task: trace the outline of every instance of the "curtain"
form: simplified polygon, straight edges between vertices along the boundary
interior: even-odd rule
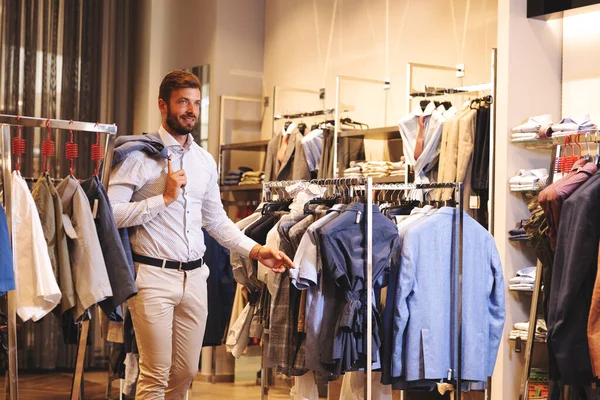
[[[133,91],[133,61],[130,56],[135,29],[134,12],[137,0],[0,0],[0,114],[7,114],[80,121],[115,123],[120,134],[130,133],[133,125],[132,113]],[[76,345],[64,345],[60,317],[50,313],[41,322],[21,324],[18,340],[19,369],[39,370],[72,369],[75,363]],[[45,170],[40,152],[42,142],[49,136],[56,143],[55,155],[48,160],[49,174],[55,178],[64,178],[69,172],[69,161],[64,158],[65,143],[70,140],[69,131],[23,128],[22,135],[26,141],[26,151],[22,158],[22,176],[36,178]],[[79,146],[79,157],[74,163],[74,175],[81,179],[88,179],[94,172],[90,148],[97,140],[103,145],[105,136],[74,132],[74,140]],[[108,349],[99,332],[99,312],[94,310],[86,359],[86,367],[105,367],[108,360]],[[13,128],[13,135],[17,135],[17,129]]]

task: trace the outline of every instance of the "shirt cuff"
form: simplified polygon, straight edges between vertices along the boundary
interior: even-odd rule
[[[150,196],[147,200],[147,205],[149,214],[153,216],[156,216],[167,208],[166,204],[165,204],[163,195],[161,194],[162,195],[158,195],[151,197]]]
[[[244,257],[249,257],[250,253],[254,246],[258,245],[257,244],[254,240],[244,235],[244,236],[237,246],[239,250],[238,253]]]

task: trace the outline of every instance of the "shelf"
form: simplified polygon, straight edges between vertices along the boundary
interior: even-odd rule
[[[533,341],[536,343],[547,343],[547,339],[543,338],[537,338]],[[516,339],[510,338],[509,336],[509,341],[516,342]],[[526,339],[522,339],[520,340],[524,343],[527,343],[527,341]]]
[[[550,150],[553,148],[554,142],[552,138],[548,138],[544,139],[539,139],[517,140],[511,140],[511,143],[517,145],[530,149],[541,150],[541,149],[546,150]]]
[[[531,294],[535,291],[532,289],[510,289],[509,287],[509,291],[514,292],[518,292]]]
[[[220,186],[220,191],[222,192],[243,191],[259,191],[263,189],[263,185],[261,184],[256,184],[252,185],[226,185]]]
[[[228,144],[220,146],[221,151],[228,150],[232,150],[255,151],[261,151],[267,148],[268,144],[270,140],[262,140],[258,141],[254,141]]]
[[[527,192],[536,193],[542,190],[540,189],[535,188],[537,189],[527,188],[529,189],[510,189],[510,191],[516,193],[523,192]]]
[[[399,128],[396,124],[396,126],[385,127],[368,129],[363,129],[343,130],[339,132],[339,136],[343,138],[350,137],[359,138],[380,139],[384,140],[397,139],[401,139]]]
[[[406,180],[404,175],[400,175],[402,176],[390,176],[375,178],[373,178],[373,182],[374,184],[381,183],[405,183]]]

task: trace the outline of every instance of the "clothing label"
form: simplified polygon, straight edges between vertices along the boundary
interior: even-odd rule
[[[360,223],[361,219],[362,212],[360,211],[358,211],[356,215],[356,219],[355,222],[356,224]]]
[[[93,214],[93,218],[95,219],[97,218],[98,210],[98,206],[99,202],[98,199],[95,199],[94,201],[92,213]]]
[[[480,207],[480,197],[478,196],[470,196],[469,207],[471,209],[479,209]]]

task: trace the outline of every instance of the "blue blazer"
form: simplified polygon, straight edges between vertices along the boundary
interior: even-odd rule
[[[387,342],[384,346],[384,379],[400,378],[405,381],[436,380],[447,377],[449,369],[457,368],[454,359],[456,354],[455,333],[453,329],[456,292],[452,285],[452,275],[456,270],[458,250],[458,210],[444,206],[434,214],[418,221],[402,233],[399,261],[388,290],[387,306],[385,326]],[[504,284],[501,264],[493,238],[483,227],[464,212],[462,347],[462,379],[474,381],[484,381],[492,375],[505,320]]]

